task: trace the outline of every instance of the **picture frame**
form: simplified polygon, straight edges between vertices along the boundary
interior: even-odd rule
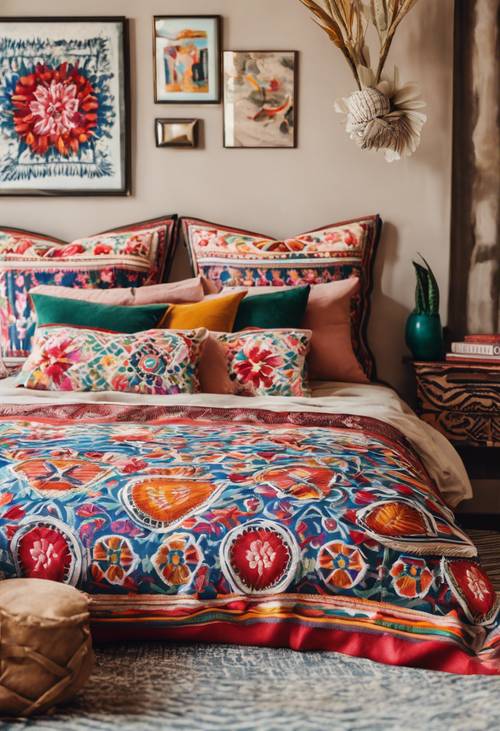
[[[294,50],[263,50],[259,51],[241,50],[228,50],[223,52],[223,144],[225,148],[238,149],[254,149],[258,148],[281,149],[292,149],[297,147],[298,52]]]
[[[129,23],[124,16],[70,16],[42,17],[0,17],[0,56],[3,61],[0,71],[0,196],[125,196],[131,193],[130,63],[129,58]]]
[[[161,104],[220,104],[222,95],[221,45],[222,33],[222,19],[220,15],[163,15],[153,17],[154,102]]]
[[[199,136],[200,120],[191,118],[157,118],[155,121],[155,138],[157,147],[192,148],[197,148],[199,143]]]

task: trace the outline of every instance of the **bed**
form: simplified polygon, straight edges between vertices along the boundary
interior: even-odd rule
[[[168,216],[66,244],[24,232],[0,231],[0,313],[3,324],[3,357],[25,360],[20,376],[0,379],[0,570],[2,578],[22,576],[68,582],[89,594],[94,638],[100,641],[145,639],[231,643],[310,650],[328,650],[387,663],[469,674],[500,674],[500,624],[498,598],[471,541],[455,523],[452,509],[472,492],[462,462],[445,438],[418,419],[390,388],[374,384],[375,364],[366,339],[372,266],[381,226],[378,215],[345,221],[281,241],[196,219],[183,219],[181,225],[197,279],[175,285],[161,284],[162,261],[174,247],[175,217]],[[120,329],[112,320],[148,319],[155,313],[156,325]],[[41,319],[40,303],[65,310]],[[80,276],[86,265],[92,266],[92,277]]]
[[[247,644],[337,651],[386,663],[472,674],[500,674],[500,626],[496,593],[478,561],[476,547],[455,523],[451,508],[472,493],[462,463],[447,440],[415,416],[390,388],[371,384],[313,383],[312,398],[223,396],[211,394],[158,396],[112,393],[55,393],[16,388],[13,376],[0,381],[0,569],[4,578],[20,575],[70,582],[90,595],[94,637],[101,641],[147,638]]]

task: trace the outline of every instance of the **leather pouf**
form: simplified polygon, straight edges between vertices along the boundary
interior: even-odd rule
[[[90,674],[94,660],[89,625],[88,601],[86,596],[73,587],[65,584],[41,579],[9,579],[0,581],[0,716],[28,716],[46,712],[53,706],[69,699],[83,686]]]

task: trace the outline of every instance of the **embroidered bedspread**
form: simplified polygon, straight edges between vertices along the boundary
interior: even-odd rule
[[[457,525],[415,452],[400,432],[377,419],[352,415],[178,406],[66,405],[0,407],[0,569],[4,578],[20,575],[69,582],[92,595],[93,630],[98,639],[145,637],[287,646],[297,649],[334,650],[387,663],[417,666],[460,673],[500,673],[500,626],[498,602],[491,583],[479,564],[475,547]]]

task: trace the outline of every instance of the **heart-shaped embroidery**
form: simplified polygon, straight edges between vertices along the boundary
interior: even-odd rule
[[[207,506],[219,491],[218,486],[206,481],[187,479],[172,479],[159,476],[152,476],[134,481],[125,486],[121,493],[121,498],[125,508],[131,517],[137,524],[157,532],[166,532],[200,509]]]

